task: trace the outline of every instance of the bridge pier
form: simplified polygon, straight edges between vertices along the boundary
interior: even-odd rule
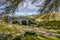
[[[19,21],[20,25],[22,25],[22,21]]]
[[[29,24],[29,20],[25,21],[27,22],[27,27]]]

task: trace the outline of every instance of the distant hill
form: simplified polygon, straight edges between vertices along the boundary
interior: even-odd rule
[[[60,19],[60,12],[48,12],[50,13],[45,13],[36,15],[32,15],[28,17],[35,18],[37,20],[41,21],[45,21],[49,20],[50,21],[54,20],[59,21]]]

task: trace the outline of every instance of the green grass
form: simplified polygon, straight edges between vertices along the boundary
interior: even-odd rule
[[[56,40],[60,40],[60,38],[52,36],[47,36],[47,37],[36,35],[28,35],[28,33],[25,37],[25,39],[23,37],[23,40]]]
[[[0,24],[0,32],[5,33],[9,33],[13,35],[15,35],[19,33],[20,34],[22,32],[29,31],[27,30],[23,30],[25,29],[29,29],[30,28],[34,29],[35,27],[31,26],[22,26],[15,24],[10,24],[3,22],[1,23]],[[43,36],[35,34],[33,35],[27,33],[25,36],[23,36],[15,37],[14,40],[18,40],[16,39],[20,40],[21,39],[22,40],[60,40],[60,38],[59,37],[51,36]],[[58,30],[52,30],[54,31],[50,30],[47,29],[46,31],[51,31],[52,32],[59,33],[60,35],[60,31]],[[4,39],[9,40],[10,40],[10,37],[8,36]],[[38,28],[40,29],[42,28],[42,30],[46,28],[43,28],[43,26]],[[36,27],[37,28],[39,27]],[[19,39],[19,38],[20,38],[20,39]]]

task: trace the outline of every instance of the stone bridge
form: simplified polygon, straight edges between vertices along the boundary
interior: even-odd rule
[[[8,23],[13,24],[11,23],[17,22],[21,25],[29,25],[34,24],[35,19],[30,18],[25,16],[13,17],[15,16],[8,16]]]

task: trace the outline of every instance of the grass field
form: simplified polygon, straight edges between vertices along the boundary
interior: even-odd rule
[[[41,32],[44,33],[45,31],[47,34],[48,32],[57,33],[60,34],[60,30],[57,29],[46,29],[46,28],[44,28],[42,25],[41,27],[33,27],[33,26],[21,26],[16,24],[8,24],[8,23],[2,22],[2,23],[0,23],[0,33],[4,33],[4,34],[11,34],[11,35],[15,35],[15,37],[13,36],[12,38],[10,36],[6,36],[6,38],[4,40],[60,40],[60,37],[59,36],[45,36],[41,34],[39,32]],[[0,38],[0,40],[2,40],[2,38]],[[30,32],[33,32],[33,33],[30,33]],[[0,37],[2,37],[1,35]],[[23,33],[21,34],[21,33]],[[47,26],[46,27],[47,27]],[[27,32],[27,33],[26,33]],[[23,34],[23,35],[22,35]],[[13,38],[14,37],[14,38]]]

